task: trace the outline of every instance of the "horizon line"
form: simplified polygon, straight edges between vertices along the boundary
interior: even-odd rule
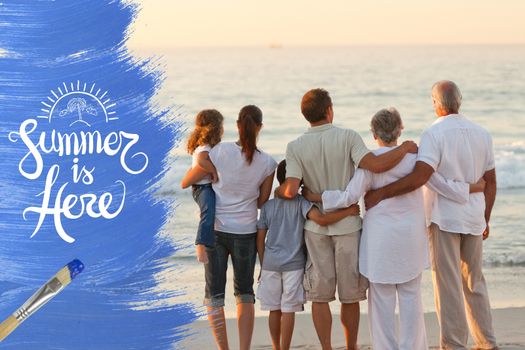
[[[138,45],[131,43],[133,48],[183,49],[212,48],[267,48],[271,49],[300,48],[338,48],[361,47],[458,47],[463,46],[467,47],[480,46],[525,46],[525,42],[518,43],[387,43],[351,44],[292,44],[288,45],[283,43],[276,42],[274,43],[263,44],[243,45],[238,44],[232,45],[146,45]]]

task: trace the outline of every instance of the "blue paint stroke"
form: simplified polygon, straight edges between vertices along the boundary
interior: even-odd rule
[[[29,319],[0,345],[4,349],[170,349],[185,336],[183,327],[197,318],[190,304],[172,305],[167,300],[175,295],[176,291],[158,291],[156,275],[168,268],[173,268],[165,258],[174,254],[176,249],[161,231],[173,204],[157,200],[154,196],[158,181],[167,169],[167,154],[180,136],[180,125],[168,122],[172,110],[153,105],[151,100],[163,78],[152,62],[140,62],[130,56],[125,47],[129,27],[138,9],[127,2],[94,0],[24,1],[15,0],[0,3],[0,150],[1,158],[0,189],[0,320],[6,318],[64,264],[76,257],[85,262],[85,270],[64,292]],[[96,130],[117,152],[83,150],[80,154],[59,154],[58,139],[80,137]],[[39,227],[39,209],[46,201],[47,193],[50,208],[64,205],[65,196],[70,195],[71,213],[79,218],[59,214],[59,223],[50,215],[45,215]],[[106,200],[105,217],[97,217],[100,207],[95,205],[90,213],[87,208],[92,198]],[[41,137],[44,141],[37,148],[50,148],[54,139],[57,152],[28,152],[28,144],[38,145]],[[25,125],[28,141],[23,139],[20,125]]]

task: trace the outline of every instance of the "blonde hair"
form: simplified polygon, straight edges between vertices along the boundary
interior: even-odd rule
[[[219,143],[221,141],[222,131],[222,127],[224,118],[220,112],[214,109],[207,109],[199,112],[195,119],[195,128],[188,139],[187,148],[188,153],[192,154],[198,146],[206,144],[212,147]]]

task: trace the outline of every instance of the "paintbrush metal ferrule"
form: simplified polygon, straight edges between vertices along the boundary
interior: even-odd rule
[[[13,315],[20,323],[26,319],[39,309],[57,294],[65,287],[56,277],[55,277],[50,280],[43,286],[24,303]]]

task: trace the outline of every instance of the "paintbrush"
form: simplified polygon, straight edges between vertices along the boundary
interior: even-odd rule
[[[35,293],[15,312],[0,324],[0,342],[2,341],[24,321],[64,289],[84,268],[84,264],[80,260],[76,259],[69,263],[57,273],[43,286]]]

